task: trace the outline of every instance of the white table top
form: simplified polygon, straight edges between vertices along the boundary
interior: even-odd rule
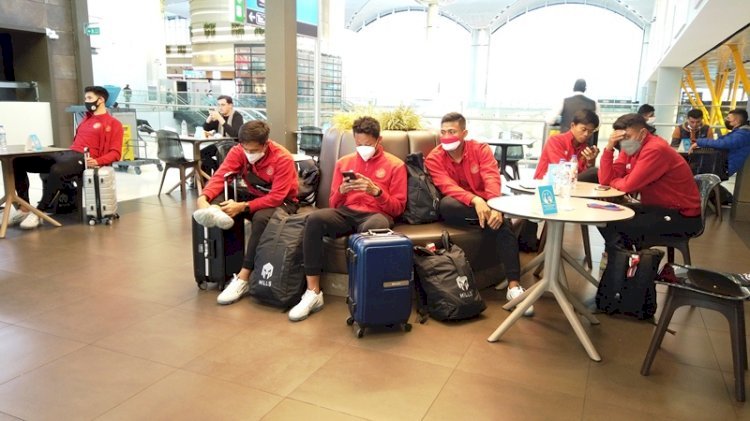
[[[625,192],[612,188],[608,190],[596,190],[598,184],[594,183],[577,181],[575,189],[571,189],[571,197],[598,199],[606,199],[620,197],[625,195]],[[513,180],[509,181],[505,184],[514,192],[519,193],[534,194],[536,188],[541,184],[542,180],[530,180]]]
[[[0,157],[8,157],[40,155],[47,154],[55,152],[61,152],[68,151],[71,149],[46,146],[40,151],[29,151],[25,150],[25,145],[7,145],[7,150],[3,151],[0,151]]]
[[[531,145],[536,142],[536,139],[530,138],[524,139],[489,139],[483,142],[494,146],[527,146]]]
[[[569,203],[572,210],[564,210],[558,198],[558,213],[544,215],[538,198],[534,195],[518,195],[516,196],[504,196],[488,200],[488,204],[491,208],[512,216],[542,220],[591,224],[603,223],[631,219],[634,215],[634,210],[616,204],[621,210],[617,211],[591,208],[587,207],[587,203],[597,203],[603,205],[612,205],[611,203],[590,199],[571,197]]]

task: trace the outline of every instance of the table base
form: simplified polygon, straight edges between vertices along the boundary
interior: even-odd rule
[[[588,320],[593,324],[599,324],[598,320],[576,298],[572,296],[563,283],[568,283],[564,273],[561,269],[562,265],[561,255],[563,255],[562,244],[564,222],[548,221],[548,236],[545,251],[547,257],[544,261],[544,277],[530,288],[521,296],[509,302],[506,306],[516,305],[515,309],[487,339],[490,343],[498,341],[502,336],[523,314],[531,305],[539,299],[544,292],[550,291],[555,298],[590,358],[595,361],[601,361],[601,358],[584,329],[576,313],[576,309]],[[534,260],[544,258],[537,255]],[[535,267],[530,264],[526,266]]]

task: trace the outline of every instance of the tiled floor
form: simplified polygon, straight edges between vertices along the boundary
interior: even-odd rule
[[[193,201],[181,202],[177,194],[121,202],[121,219],[112,226],[84,226],[67,217],[62,228],[45,227],[28,233],[10,228],[8,238],[0,241],[0,420],[11,419],[243,419],[295,420],[304,419],[458,420],[555,419],[750,419],[750,407],[734,402],[731,358],[727,324],[717,312],[682,308],[671,325],[678,333],[667,337],[648,378],[638,374],[654,326],[625,318],[600,317],[601,326],[584,325],[604,360],[598,363],[589,360],[553,299],[545,296],[536,306],[536,316],[520,320],[498,344],[485,339],[508,314],[501,307],[505,291],[482,291],[489,307],[482,317],[469,322],[416,324],[410,333],[384,332],[355,339],[345,320],[349,313],[342,298],[327,296],[324,310],[299,323],[289,323],[285,314],[246,299],[226,308],[215,304],[216,291],[196,289],[192,273],[190,219]],[[694,264],[747,273],[750,250],[726,219],[721,224],[710,215],[705,235],[691,242]],[[581,258],[579,229],[569,228],[565,248]],[[590,299],[594,289],[569,271],[569,279],[579,295]],[[592,230],[595,257],[601,254],[601,238]]]

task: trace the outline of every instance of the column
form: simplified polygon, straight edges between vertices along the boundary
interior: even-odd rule
[[[271,138],[283,145],[293,153],[297,151],[296,133],[298,120],[297,113],[297,64],[296,5],[295,0],[276,0],[266,2],[266,56],[267,110],[268,120],[271,130]]]
[[[490,32],[488,28],[481,28],[479,29],[472,29],[471,36],[471,66],[470,70],[472,75],[470,82],[470,96],[469,101],[471,106],[482,107],[486,104],[486,99],[488,78],[490,43]]]
[[[655,88],[654,105],[655,109],[656,123],[675,124],[680,97],[682,69],[677,67],[660,67],[657,71],[657,79]],[[669,126],[661,126],[657,125],[657,134],[664,139],[670,139],[673,127]]]

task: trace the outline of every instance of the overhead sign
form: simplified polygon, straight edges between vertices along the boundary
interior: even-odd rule
[[[317,37],[318,13],[318,0],[296,0],[297,28],[297,33],[303,35]],[[265,26],[266,19],[265,14],[265,6],[266,0],[246,0],[246,22],[258,26]]]
[[[234,21],[238,23],[244,23],[245,21],[245,0],[234,0]]]
[[[96,35],[100,35],[100,28],[98,24],[96,23],[86,23],[84,27],[85,31],[85,34],[88,36]]]

